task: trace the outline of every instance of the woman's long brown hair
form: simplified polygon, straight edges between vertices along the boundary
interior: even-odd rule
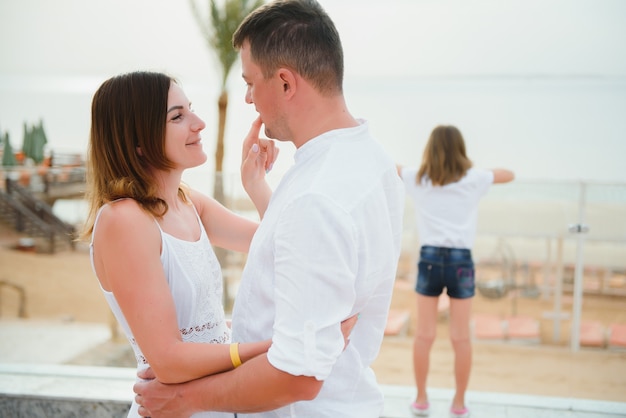
[[[131,198],[138,202],[144,210],[156,217],[162,217],[167,211],[167,203],[158,196],[158,186],[150,170],[168,170],[173,168],[172,162],[168,160],[165,154],[165,134],[168,94],[171,83],[176,83],[175,79],[165,74],[153,72],[133,72],[113,77],[103,83],[96,92],[92,101],[90,138],[87,157],[87,191],[86,196],[89,203],[89,213],[81,235],[82,240],[88,238],[92,233],[96,215],[100,207],[109,202],[122,198]],[[186,201],[184,190],[179,188],[179,194]]]

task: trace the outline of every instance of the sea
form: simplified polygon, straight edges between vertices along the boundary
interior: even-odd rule
[[[393,159],[400,165],[418,165],[431,129],[440,124],[456,125],[464,136],[469,156],[477,167],[512,169],[516,174],[516,183],[522,184],[499,193],[536,198],[564,195],[573,201],[580,198],[580,184],[588,184],[587,197],[626,203],[626,76],[534,76],[530,75],[464,76],[419,76],[411,77],[346,76],[344,90],[347,104],[353,116],[367,120],[373,134]],[[23,140],[24,125],[43,122],[48,141],[46,149],[58,153],[85,153],[88,141],[91,97],[103,78],[80,76],[0,76],[0,133],[8,132],[14,149],[19,148]],[[225,145],[225,190],[235,196],[243,195],[238,174],[241,143],[256,115],[253,106],[244,103],[245,87],[239,79],[228,82],[230,96]],[[207,194],[212,194],[217,112],[215,89],[205,80],[192,80],[182,84],[196,111],[208,123],[203,135],[204,150],[209,155],[206,163],[185,173],[184,181]],[[275,186],[292,163],[295,150],[291,143],[279,143],[280,153],[278,162],[268,176],[269,183]],[[72,201],[58,211],[71,221],[84,217],[83,203]],[[352,158],[359,158],[358,149]]]

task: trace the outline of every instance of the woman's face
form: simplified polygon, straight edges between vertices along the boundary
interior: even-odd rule
[[[206,125],[192,110],[190,102],[181,88],[177,84],[172,82],[169,89],[167,107],[165,137],[165,149],[166,157],[179,169],[184,169],[198,166],[202,164],[206,161],[207,157],[202,148],[200,132],[204,129]]]

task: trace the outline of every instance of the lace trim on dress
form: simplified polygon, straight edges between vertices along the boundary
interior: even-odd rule
[[[133,349],[137,363],[138,364],[148,365],[149,364],[147,360],[140,350],[138,345],[135,339],[133,338],[129,338],[129,341]]]
[[[223,331],[220,331],[220,324],[210,322],[203,325],[182,329],[180,331],[184,342],[207,343],[229,343],[231,339],[230,329],[226,327]]]
[[[181,334],[184,336],[190,335],[196,333],[201,333],[207,330],[209,330],[219,325],[220,324],[218,324],[214,322],[209,322],[202,325],[200,325],[192,327],[180,329]]]

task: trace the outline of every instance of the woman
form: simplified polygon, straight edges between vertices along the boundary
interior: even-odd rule
[[[397,167],[409,196],[414,200],[421,247],[416,288],[417,298],[417,328],[415,334],[413,356],[417,395],[410,407],[413,416],[429,416],[429,406],[426,384],[429,367],[429,354],[436,335],[437,309],[438,299],[445,287],[450,298],[450,337],[455,355],[455,372],[456,392],[451,406],[450,417],[455,418],[467,418],[470,414],[465,403],[465,394],[469,381],[471,365],[470,319],[472,298],[475,292],[474,267],[471,252],[476,232],[478,205],[480,198],[486,194],[491,184],[510,182],[514,177],[513,172],[504,169],[484,170],[472,168],[472,163],[466,154],[465,143],[459,130],[453,126],[437,126],[432,132],[425,148],[420,169]]]
[[[140,370],[150,367],[160,382],[176,383],[231,369],[268,349],[270,341],[231,345],[231,332],[226,322],[222,302],[222,273],[211,245],[246,253],[258,223],[234,214],[214,200],[181,184],[183,170],[201,165],[207,158],[202,148],[200,133],[206,125],[192,110],[191,104],[176,81],[164,73],[136,72],[117,76],[105,81],[94,95],[88,161],[90,215],[85,226],[84,238],[90,237],[92,265],[108,303],[132,345]],[[265,182],[264,174],[274,161],[277,151],[271,141],[246,138],[247,147],[254,145],[262,164],[248,164],[245,174],[251,182]],[[134,401],[128,416],[139,416]],[[206,412],[203,416],[233,416]]]

